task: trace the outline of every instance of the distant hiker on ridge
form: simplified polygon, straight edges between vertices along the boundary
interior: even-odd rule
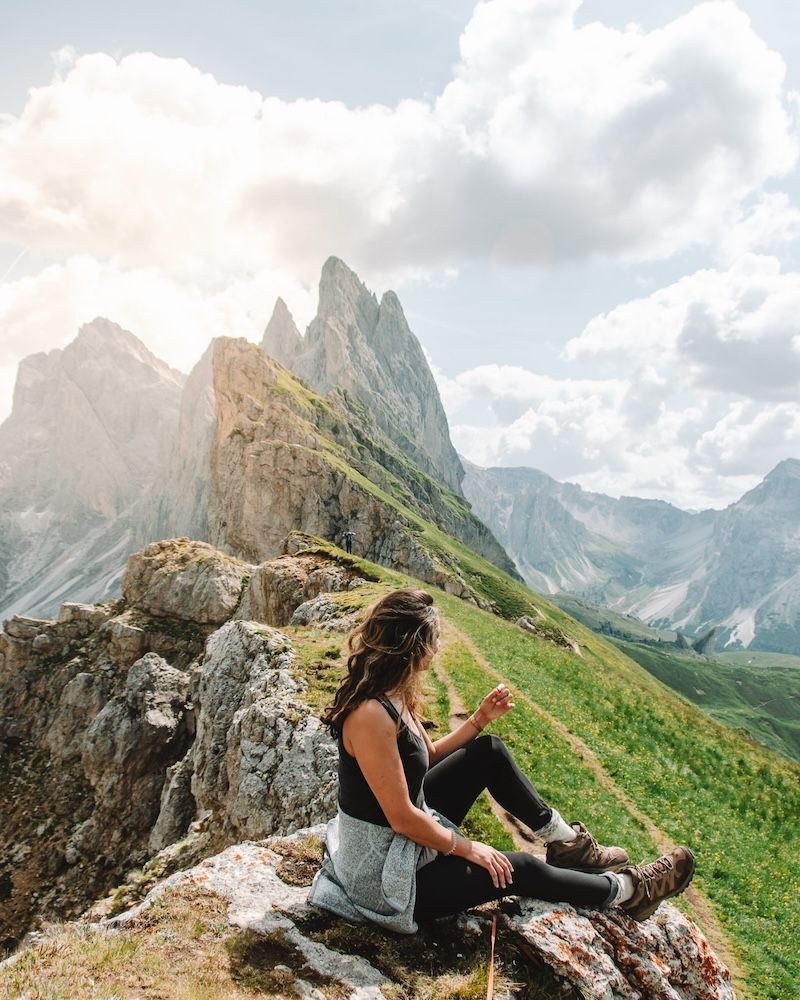
[[[415,933],[419,921],[444,916],[505,896],[520,895],[600,910],[616,907],[638,922],[654,913],[661,901],[682,892],[692,879],[695,862],[690,849],[680,846],[653,862],[632,867],[625,849],[601,846],[580,821],[568,825],[556,810],[544,802],[499,736],[481,735],[485,727],[514,708],[510,690],[502,683],[483,698],[475,712],[455,730],[432,743],[419,718],[423,680],[439,647],[440,622],[430,593],[405,588],[389,593],[372,606],[348,637],[348,673],[322,717],[338,740],[339,814],[328,824],[325,857],[309,892],[309,903],[355,921],[368,920],[401,933]],[[527,852],[504,852],[465,837],[457,828],[483,789],[547,845],[545,860]]]
[[[345,548],[347,553],[352,553],[352,544],[354,539],[354,535],[352,531],[347,530],[344,535]]]

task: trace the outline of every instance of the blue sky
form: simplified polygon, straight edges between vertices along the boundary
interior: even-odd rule
[[[605,492],[660,496],[686,506],[725,505],[758,481],[779,459],[800,452],[800,421],[790,383],[799,346],[792,319],[800,295],[796,158],[799,10],[782,3],[604,2],[594,0],[494,0],[490,3],[239,3],[15,4],[5,11],[0,82],[0,331],[0,414],[8,412],[16,362],[27,352],[62,346],[95,314],[110,314],[170,363],[187,371],[215,333],[259,337],[277,294],[284,294],[302,329],[314,312],[316,275],[329,252],[343,257],[378,294],[393,286],[436,369],[457,447],[480,464],[526,464]]]

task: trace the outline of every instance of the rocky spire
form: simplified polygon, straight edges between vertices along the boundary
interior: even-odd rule
[[[272,315],[266,328],[260,347],[268,354],[290,369],[296,356],[303,348],[303,339],[286,304],[282,298],[278,296]]]
[[[393,291],[386,292],[379,303],[354,272],[337,257],[329,257],[321,271],[318,313],[309,327],[301,351],[292,359],[292,370],[319,392],[326,393],[340,387],[360,400],[383,431],[426,472],[459,493],[463,469],[450,439],[448,425],[435,382],[419,342],[408,326],[399,299]]]

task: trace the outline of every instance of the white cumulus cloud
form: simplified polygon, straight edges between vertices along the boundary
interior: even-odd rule
[[[320,264],[332,252],[344,258],[374,288],[405,279],[446,275],[466,260],[545,266],[597,257],[652,260],[694,245],[742,252],[795,235],[799,218],[783,194],[764,186],[795,167],[797,143],[782,59],[763,42],[735,3],[711,0],[655,30],[574,23],[580,0],[488,0],[478,3],[460,38],[460,59],[442,93],[432,99],[356,107],[322,99],[288,101],[220,81],[182,59],[137,52],[118,59],[103,53],[79,54],[68,46],[55,53],[53,81],[32,89],[20,115],[0,114],[0,243],[48,256],[52,265],[20,278],[11,273],[0,286],[0,386],[9,384],[12,367],[31,348],[63,345],[86,320],[103,313],[142,336],[153,351],[183,369],[201,354],[209,334],[259,334],[279,293],[303,321],[310,317]],[[517,451],[558,422],[590,423],[581,391],[537,399],[535,420],[523,396],[495,395],[494,409],[510,421],[523,421],[512,435]],[[689,327],[681,348],[666,305],[674,352],[683,351],[696,383],[716,378],[704,356],[734,327],[710,313],[712,325]],[[630,389],[626,409],[599,390],[594,414],[600,435],[638,412],[654,422],[662,389],[653,379],[648,399]],[[571,351],[591,353],[593,332],[589,327]],[[596,322],[613,339],[615,321],[623,322],[612,314]],[[739,356],[750,360],[743,335]]]
[[[782,459],[800,454],[800,273],[782,272],[776,258],[747,255],[727,269],[706,269],[592,319],[565,350],[565,358],[581,366],[626,373],[625,377],[585,379],[548,377],[519,368],[483,366],[439,380],[457,448],[480,465],[529,465],[603,493],[660,497],[685,507],[726,505],[754,485]]]

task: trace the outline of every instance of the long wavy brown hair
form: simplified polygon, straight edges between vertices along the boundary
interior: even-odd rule
[[[348,635],[347,675],[334,696],[333,704],[327,707],[321,719],[335,734],[340,730],[348,714],[364,701],[392,691],[400,695],[411,712],[416,715],[421,707],[422,672],[418,668],[425,657],[434,653],[439,632],[439,617],[431,595],[424,590],[400,589],[388,594],[368,608],[363,619]]]

